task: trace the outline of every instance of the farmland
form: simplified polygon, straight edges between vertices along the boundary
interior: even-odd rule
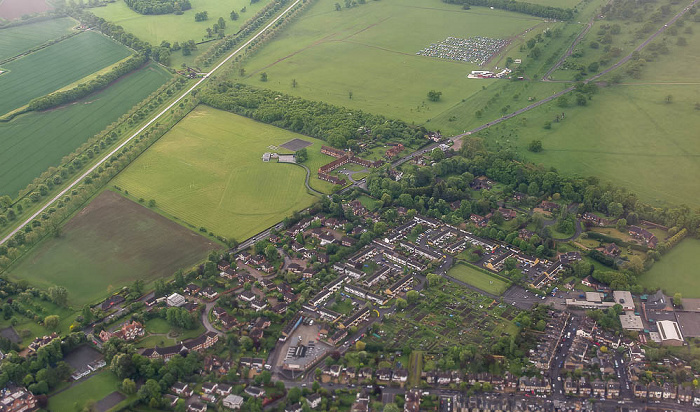
[[[195,229],[202,228],[228,238],[244,239],[280,221],[286,216],[311,204],[316,198],[307,193],[304,183],[305,171],[298,166],[261,161],[262,153],[274,151],[270,145],[279,145],[294,138],[300,138],[315,143],[307,148],[309,155],[308,166],[313,170],[331,158],[319,153],[321,141],[296,134],[229,113],[203,106],[199,106],[174,128],[113,180],[113,184],[129,191],[130,195],[155,200],[158,208],[166,214]],[[317,189],[330,190],[332,185],[313,178],[312,183]]]
[[[155,45],[159,44],[163,41],[176,42],[191,40],[198,42],[207,40],[206,35],[206,28],[216,23],[219,17],[223,17],[226,22],[226,34],[236,33],[246,20],[250,18],[269,2],[265,0],[252,4],[247,0],[191,0],[192,9],[186,11],[181,15],[170,14],[158,15],[142,15],[133,11],[122,1],[108,3],[106,7],[92,9],[94,14],[121,26],[126,30],[141,39]],[[209,19],[202,22],[196,22],[193,14],[207,10]],[[172,66],[179,66],[178,62],[183,58],[181,52],[174,52],[172,58]],[[235,21],[230,20],[230,13],[235,10],[241,16]],[[200,51],[207,48],[209,44],[204,44],[198,47]],[[244,6],[248,10],[244,13],[239,12]]]
[[[71,32],[71,28],[77,25],[76,21],[70,18],[61,18],[42,22],[3,29],[0,30],[0,60],[15,56],[33,47],[38,46],[58,37],[62,36]]]
[[[700,266],[700,240],[694,239],[685,239],[664,256],[661,260],[655,263],[650,270],[642,274],[639,278],[639,283],[648,288],[661,288],[669,295],[679,292],[686,298],[700,298],[700,281],[696,275],[698,266]]]
[[[103,298],[109,293],[140,279],[149,282],[161,277],[172,275],[176,270],[192,265],[206,256],[207,252],[219,246],[193,233],[140,205],[109,191],[104,191],[62,228],[60,237],[47,239],[32,250],[8,270],[12,279],[25,279],[37,286],[46,288],[52,285],[65,286],[69,292],[69,302],[76,307]]]
[[[0,18],[10,20],[19,18],[25,15],[30,15],[36,13],[40,13],[51,9],[51,7],[46,0],[4,0],[0,2]]]
[[[254,85],[261,85],[260,74],[265,71],[269,76],[265,87],[313,100],[319,100],[418,123],[423,123],[458,104],[497,81],[467,79],[465,75],[479,67],[474,64],[416,55],[419,50],[450,36],[462,38],[481,36],[507,39],[542,23],[541,19],[519,14],[474,7],[468,11],[439,1],[395,0],[372,2],[349,9],[334,11],[334,0],[320,0],[270,44],[244,63],[245,76],[235,79]],[[426,96],[429,90],[437,90],[443,93],[440,102],[429,102]],[[292,86],[292,80],[296,80],[296,87]]]
[[[64,156],[68,155],[88,139],[116,120],[133,106],[153,92],[169,78],[169,74],[158,65],[151,64],[122,78],[106,89],[89,96],[75,103],[52,110],[39,113],[32,112],[18,117],[9,122],[0,123],[0,195],[15,195],[50,166],[56,166]]]
[[[0,94],[3,98],[0,102],[0,114],[4,114],[28,103],[31,99],[45,95],[81,79],[128,56],[130,52],[127,48],[98,33],[92,32],[85,32],[59,43],[3,65],[3,69],[9,72],[0,75]]]
[[[498,279],[472,267],[464,264],[458,264],[448,271],[448,275],[456,279],[469,284],[479,289],[492,294],[499,295],[505,291],[509,285],[504,281]]]

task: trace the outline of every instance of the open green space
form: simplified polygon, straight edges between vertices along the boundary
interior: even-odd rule
[[[639,283],[648,288],[661,288],[669,295],[679,292],[686,298],[700,298],[700,280],[697,276],[697,269],[700,265],[700,240],[687,238],[662,257],[662,259],[654,264],[650,270],[639,276]]]
[[[503,281],[474,268],[464,264],[457,264],[448,271],[448,275],[484,291],[494,294],[499,295],[505,291],[509,285],[507,282]]]
[[[64,286],[68,290],[70,303],[75,307],[101,299],[138,279],[149,282],[162,277],[171,275],[177,270],[194,264],[205,257],[209,251],[219,246],[146,208],[111,191],[104,191],[74,217],[61,229],[59,237],[47,239],[30,251],[7,271],[12,279],[25,279],[37,286],[44,288],[54,285]]]
[[[696,132],[700,126],[700,111],[695,109],[696,102],[700,101],[700,85],[676,85],[637,84],[616,86],[601,89],[586,107],[571,105],[563,109],[555,102],[543,105],[492,129],[479,133],[487,142],[495,146],[514,146],[530,161],[557,168],[562,173],[571,175],[594,176],[626,188],[639,195],[642,200],[655,204],[687,204],[693,207],[700,205],[700,188],[691,177],[700,174],[699,150]],[[540,154],[527,151],[528,144],[535,139],[542,141],[544,149]],[[554,123],[556,115],[565,112],[565,120]],[[665,99],[670,93],[673,97],[673,103],[666,103]],[[545,130],[543,126],[547,122],[552,122],[551,130]]]
[[[0,60],[15,56],[27,50],[69,33],[73,27],[77,25],[77,21],[67,17],[3,29],[0,30]]]
[[[72,411],[77,409],[75,404],[83,405],[89,400],[98,401],[109,394],[119,389],[120,381],[116,375],[108,370],[100,372],[84,381],[77,384],[62,392],[50,397],[48,405],[48,410],[54,412]]]
[[[113,122],[135,105],[160,87],[171,76],[163,68],[155,64],[151,64],[122,78],[106,89],[91,95],[75,103],[44,112],[31,112],[20,116],[9,122],[0,122],[0,195],[15,196],[38,176],[51,166],[57,166],[63,157],[70,154],[83,143]]]
[[[70,332],[70,327],[75,318],[75,312],[69,308],[60,307],[51,302],[44,301],[37,298],[33,298],[13,296],[12,299],[20,306],[20,311],[14,311],[10,319],[0,319],[0,330],[12,326],[19,336],[21,345],[26,346],[37,337],[43,336],[49,334],[54,331],[46,328],[39,322],[49,315],[58,315],[60,319],[58,328],[54,330],[60,334],[66,334]],[[12,319],[16,319],[16,324],[12,325]],[[36,315],[38,320],[34,320]]]
[[[192,112],[113,180],[114,184],[128,191],[133,196],[156,200],[159,209],[174,219],[196,230],[203,228],[218,235],[241,240],[275,224],[287,216],[312,204],[316,198],[308,193],[304,185],[305,170],[293,165],[262,161],[262,153],[280,151],[274,147],[298,137],[314,144],[306,149],[309,154],[308,167],[313,171],[312,180],[317,189],[330,189],[333,185],[317,180],[315,172],[319,166],[334,159],[320,154],[321,141],[251,120],[240,116],[201,105]]]
[[[542,20],[525,15],[477,7],[468,10],[436,0],[384,0],[380,2],[369,2],[354,8],[335,11],[335,0],[319,0],[274,40],[243,64],[246,76],[237,80],[314,100],[322,100],[333,104],[350,107],[422,124],[497,81],[467,79],[469,71],[478,69],[478,65],[416,55],[418,51],[449,36],[463,38],[478,36],[508,39],[542,23]],[[443,92],[440,102],[430,102],[426,96],[431,89]],[[262,84],[259,77],[262,72],[268,73],[268,81]],[[296,79],[296,87],[291,86]]]
[[[196,42],[208,41],[206,29],[211,27],[218,21],[219,17],[223,17],[226,23],[225,34],[235,34],[245,22],[254,15],[270,1],[262,0],[252,4],[247,0],[191,0],[192,9],[186,11],[181,15],[170,14],[158,15],[142,15],[132,10],[122,1],[108,2],[106,7],[101,7],[90,9],[94,14],[121,26],[128,32],[133,34],[137,37],[154,45],[159,45],[163,40],[171,43],[192,40]],[[171,61],[171,66],[176,67],[185,60],[191,63],[198,51],[205,50],[210,44],[201,44],[189,59],[183,60],[182,51],[173,51]],[[208,20],[200,22],[195,22],[194,14],[207,10]],[[234,9],[239,15],[238,20],[232,21],[229,16]],[[245,7],[247,12],[240,12]]]
[[[0,76],[0,93],[3,97],[0,101],[0,114],[4,114],[28,103],[31,99],[46,95],[83,78],[105,67],[115,63],[130,55],[130,51],[126,47],[98,33],[88,31],[14,61],[3,65],[2,69],[8,71]]]
[[[148,333],[157,334],[162,334],[167,333],[171,330],[171,326],[170,326],[165,319],[159,318],[154,318],[149,320],[144,324],[145,328]]]

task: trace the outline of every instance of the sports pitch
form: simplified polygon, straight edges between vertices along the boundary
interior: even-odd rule
[[[70,154],[83,143],[113,122],[167,81],[170,76],[164,69],[155,64],[151,64],[122,78],[103,91],[93,94],[75,103],[51,110],[38,113],[33,112],[22,115],[9,122],[0,123],[0,195],[9,195],[13,197],[49,167],[58,165],[63,157]]]
[[[322,100],[333,104],[355,108],[411,122],[423,123],[493,83],[495,80],[473,80],[466,77],[478,65],[416,55],[418,51],[449,36],[463,38],[478,36],[507,39],[543,23],[542,19],[520,14],[478,7],[466,11],[455,5],[446,4],[438,0],[395,0],[371,1],[353,8],[334,11],[335,0],[319,0],[274,40],[243,64],[246,74],[237,80],[314,100]],[[427,94],[431,89],[443,92],[440,102],[428,102]],[[260,72],[268,73],[268,82],[260,83]],[[296,87],[291,86],[296,79]]]
[[[463,264],[458,264],[448,271],[448,275],[473,286],[479,289],[496,295],[500,295],[508,288],[509,284],[495,277],[482,272],[470,266]]]
[[[31,99],[45,95],[64,87],[129,56],[130,52],[125,46],[121,45],[102,35],[94,32],[85,32],[54,45],[3,65],[3,69],[9,71],[0,75],[0,110],[0,115],[27,104]]]
[[[113,180],[112,184],[129,191],[130,195],[156,200],[157,207],[174,219],[196,230],[202,227],[220,236],[242,240],[277,223],[287,216],[312,204],[317,198],[307,193],[304,183],[306,172],[299,166],[262,161],[262,153],[279,151],[278,146],[296,137],[314,143],[307,150],[309,154],[308,167],[313,171],[332,158],[320,154],[321,141],[251,120],[237,115],[200,105],[183,120]],[[312,177],[313,186],[321,190],[330,190],[332,186],[315,178],[315,172]]]
[[[176,224],[152,211],[113,192],[104,191],[62,228],[60,237],[47,239],[34,248],[9,270],[9,276],[14,279],[26,279],[32,284],[44,288],[54,285],[64,286],[69,290],[69,302],[75,307],[100,300],[109,294],[140,279],[149,282],[162,277],[170,276],[179,269],[193,265],[205,257],[209,251],[221,247],[207,239]]]

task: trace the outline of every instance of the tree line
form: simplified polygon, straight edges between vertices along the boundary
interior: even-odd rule
[[[79,100],[97,91],[104,89],[119,78],[140,68],[148,61],[148,56],[143,53],[138,53],[127,60],[119,64],[113,68],[107,73],[98,75],[97,77],[85,83],[82,83],[70,89],[57,92],[31,100],[28,105],[28,111],[39,111],[53,108]]]
[[[561,20],[571,20],[574,15],[574,10],[536,4],[511,0],[443,0],[443,2],[450,4],[460,4],[467,8],[471,6],[493,7],[493,8],[516,12],[545,18]]]
[[[177,14],[181,14],[186,10],[191,9],[191,5],[189,0],[124,0],[128,7],[138,13],[148,15],[153,15],[168,14],[172,13]]]
[[[254,88],[250,86],[223,81],[199,93],[198,96],[204,104],[241,115],[298,133],[321,139],[338,148],[357,148],[359,142],[372,139],[388,142],[400,141],[408,144],[418,145],[424,142],[425,128],[411,125],[399,120],[390,120],[383,116],[371,114],[358,110],[354,110],[321,102],[307,100],[279,93],[271,90]]]

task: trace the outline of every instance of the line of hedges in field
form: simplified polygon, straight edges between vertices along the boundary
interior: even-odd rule
[[[38,111],[50,109],[76,101],[85,97],[93,93],[104,89],[121,77],[143,67],[149,59],[145,54],[140,53],[133,56],[114,67],[107,73],[98,75],[93,79],[67,90],[55,92],[48,95],[36,98],[30,101],[27,107],[27,111]]]
[[[471,6],[492,7],[498,9],[526,14],[545,18],[561,20],[571,20],[574,15],[574,10],[536,4],[511,0],[443,0],[443,2],[450,4],[460,4],[466,7]]]

